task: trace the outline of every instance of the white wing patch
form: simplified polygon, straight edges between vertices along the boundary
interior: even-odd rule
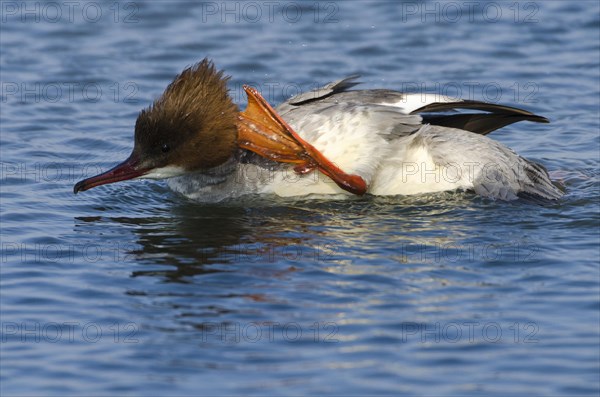
[[[443,103],[462,102],[462,99],[450,97],[438,94],[426,93],[416,93],[412,94],[403,94],[403,98],[395,102],[380,103],[380,105],[394,107],[400,109],[401,112],[405,114],[409,114],[414,111],[427,105],[434,103]]]

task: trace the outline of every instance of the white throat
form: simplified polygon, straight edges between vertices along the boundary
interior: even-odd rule
[[[157,168],[153,169],[149,172],[137,178],[138,179],[165,179],[173,177],[180,176],[186,173],[183,167],[176,166],[164,166],[166,167]]]

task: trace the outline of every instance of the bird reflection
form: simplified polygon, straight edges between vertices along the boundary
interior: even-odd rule
[[[173,201],[171,206],[150,217],[112,217],[107,219],[114,225],[124,226],[134,234],[135,239],[125,254],[141,265],[147,265],[148,269],[136,270],[131,273],[132,277],[148,276],[163,278],[165,282],[190,283],[194,276],[241,270],[238,265],[247,263],[249,269],[257,264],[285,262],[289,271],[295,271],[310,262],[319,264],[325,271],[349,273],[363,271],[360,263],[381,255],[381,242],[385,241],[387,259],[394,256],[394,247],[398,248],[398,262],[406,263],[406,253],[399,252],[403,247],[442,244],[456,241],[467,235],[468,224],[452,215],[460,205],[474,202],[463,195],[446,195],[441,197],[381,198],[361,198],[353,200],[304,200],[269,202],[256,202],[228,205],[202,205],[187,201]],[[100,227],[105,227],[106,217],[81,217],[78,222],[90,224],[98,223]],[[281,267],[273,267],[272,277],[283,276]],[[373,247],[373,255],[367,252]]]
[[[149,297],[144,301],[150,308],[157,304],[173,308],[172,320],[180,326],[194,325],[215,317],[232,318],[239,314],[252,312],[258,318],[272,308],[296,307],[297,296],[319,296],[321,300],[336,299],[337,288],[368,288],[371,282],[396,289],[414,290],[430,284],[432,273],[440,283],[450,284],[443,272],[431,273],[444,265],[444,258],[435,255],[441,245],[454,243],[458,248],[471,236],[469,214],[485,214],[485,207],[494,204],[475,200],[468,196],[444,194],[439,197],[385,198],[364,197],[351,200],[287,200],[248,202],[217,205],[199,204],[185,200],[175,200],[168,205],[144,210],[147,216],[86,217],[75,219],[78,233],[115,234],[121,239],[131,241],[123,253],[130,264],[132,278],[151,278],[157,282],[148,283],[134,282],[127,290],[128,295]],[[398,280],[398,271],[405,275]],[[124,215],[132,214],[128,208]]]

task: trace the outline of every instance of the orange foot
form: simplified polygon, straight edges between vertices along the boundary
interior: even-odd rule
[[[257,90],[245,85],[243,87],[248,96],[248,106],[244,112],[239,113],[238,132],[238,141],[240,147],[254,152],[268,159],[280,162],[297,164],[293,169],[300,174],[305,174],[317,169],[330,178],[341,188],[353,194],[362,195],[367,191],[366,183],[362,177],[344,172],[310,144],[302,139],[276,112],[260,94]]]

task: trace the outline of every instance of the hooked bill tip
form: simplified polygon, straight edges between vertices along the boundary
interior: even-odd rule
[[[73,188],[73,193],[76,194],[80,191],[85,191],[83,181],[80,181],[76,183]]]

